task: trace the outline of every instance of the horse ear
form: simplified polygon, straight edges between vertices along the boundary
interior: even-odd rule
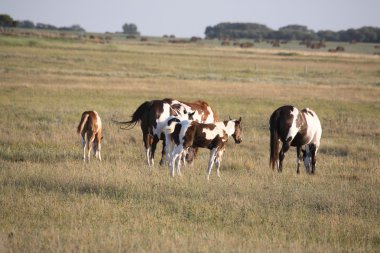
[[[238,121],[241,122],[242,118],[241,116]]]
[[[233,120],[232,119],[229,115],[229,120]]]

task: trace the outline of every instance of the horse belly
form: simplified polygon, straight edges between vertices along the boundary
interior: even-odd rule
[[[291,141],[291,146],[296,146],[294,147],[301,146],[307,144],[309,144],[312,139],[311,136],[307,135],[303,135],[297,134],[294,138],[292,142]]]

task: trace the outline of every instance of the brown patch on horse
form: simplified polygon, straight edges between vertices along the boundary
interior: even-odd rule
[[[204,124],[193,121],[187,130],[185,136],[183,137],[184,141],[183,145],[185,149],[186,148],[191,147],[196,148],[196,147],[212,149],[220,145],[228,140],[228,136],[225,134],[222,136],[216,135],[216,137],[212,139],[206,139],[206,133],[202,130],[206,129],[213,130],[217,127],[213,124]]]
[[[182,102],[181,100],[181,103],[185,104],[190,107],[193,111],[197,111],[201,116],[202,114],[202,119],[201,117],[202,122],[204,122],[210,114],[208,110],[209,106],[210,105],[206,102],[201,100],[197,100],[197,101],[191,103],[187,102]],[[214,116],[215,123],[217,120],[217,116],[215,112],[213,110]],[[211,107],[210,108],[211,110]]]
[[[307,108],[305,108],[301,110],[301,112],[309,114],[313,117],[314,117],[314,113]]]
[[[176,124],[175,127],[174,131],[171,135],[172,138],[175,144],[178,145],[180,142],[179,136],[182,126],[181,124]]]

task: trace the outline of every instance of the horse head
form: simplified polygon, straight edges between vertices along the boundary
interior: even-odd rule
[[[241,122],[242,118],[240,116],[239,120],[233,120],[235,125],[234,129],[234,133],[232,134],[232,138],[233,137],[236,144],[240,144],[242,141],[242,127]]]

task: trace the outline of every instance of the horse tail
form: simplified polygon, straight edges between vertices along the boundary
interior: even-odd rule
[[[78,134],[82,133],[84,127],[87,121],[89,116],[90,116],[90,114],[86,112],[85,111],[82,115],[81,120],[77,128],[77,132]]]
[[[121,125],[125,125],[120,127],[123,129],[127,129],[128,130],[133,128],[137,123],[141,121],[143,116],[145,112],[149,110],[152,105],[152,101],[146,101],[138,107],[131,117],[131,120],[127,121],[119,122],[121,121],[112,120],[113,122],[118,124]]]
[[[279,158],[279,145],[278,143],[279,137],[277,129],[277,122],[280,114],[278,110],[271,115],[271,116],[269,124],[270,124],[269,128],[270,132],[270,166],[273,170],[274,169]]]

